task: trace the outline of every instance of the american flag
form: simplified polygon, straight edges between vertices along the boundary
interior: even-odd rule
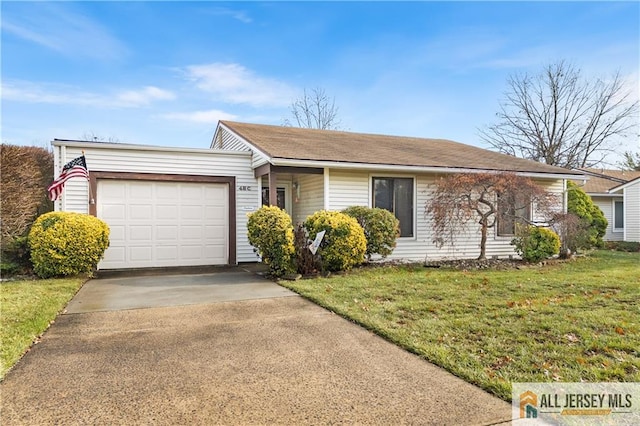
[[[52,201],[57,200],[61,194],[65,183],[69,179],[75,177],[83,177],[89,180],[89,174],[86,163],[85,156],[83,155],[77,158],[76,158],[69,162],[64,166],[60,175],[48,188],[49,196]]]

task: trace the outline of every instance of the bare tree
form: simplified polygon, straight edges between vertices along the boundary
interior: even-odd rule
[[[113,143],[117,143],[119,142],[119,138],[112,136],[108,136],[110,137],[106,138],[103,136],[99,135],[92,131],[88,131],[90,132],[84,132],[82,136],[81,137],[82,140],[96,142],[96,141]]]
[[[623,154],[623,160],[617,164],[624,170],[640,171],[640,152],[633,153],[632,151],[625,151]]]
[[[549,164],[569,168],[588,167],[600,164],[611,150],[615,138],[627,136],[637,123],[638,103],[630,100],[631,94],[625,90],[624,81],[618,71],[611,79],[588,81],[583,78],[580,70],[562,61],[545,67],[542,73],[532,76],[527,74],[510,76],[507,83],[508,90],[497,114],[498,123],[480,130],[480,137],[500,152]]]
[[[531,205],[535,207],[536,216],[551,218],[558,201],[557,196],[546,191],[530,179],[513,173],[503,172],[499,173],[463,173],[450,175],[437,181],[435,190],[425,206],[425,214],[431,216],[434,234],[434,242],[438,248],[448,243],[453,244],[456,238],[471,224],[479,224],[481,236],[479,260],[485,259],[488,230],[497,226],[502,235],[515,235],[516,222],[532,223]]]
[[[335,98],[330,98],[322,88],[315,88],[308,92],[305,88],[302,97],[294,101],[290,106],[290,110],[293,120],[285,119],[284,125],[306,128],[311,128],[329,130],[334,130],[339,129],[341,124],[338,118],[338,108],[335,104]]]

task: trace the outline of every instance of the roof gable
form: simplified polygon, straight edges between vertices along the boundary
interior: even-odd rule
[[[393,136],[300,128],[221,121],[223,125],[253,145],[272,160],[283,159],[291,160],[357,163],[376,165],[408,166],[506,171],[571,175],[582,176],[582,172],[565,169],[511,156],[448,140]]]

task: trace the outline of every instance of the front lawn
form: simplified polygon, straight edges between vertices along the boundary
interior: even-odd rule
[[[57,315],[66,305],[86,280],[83,276],[74,278],[14,281],[0,283],[0,378],[3,378],[6,373],[20,358],[31,345],[34,340],[44,332]]]
[[[640,254],[600,251],[589,257],[574,261],[524,269],[467,271],[427,268],[420,266],[393,266],[364,268],[344,275],[281,283],[322,306],[354,321],[470,382],[476,384],[508,401],[511,397],[511,382],[640,381]]]

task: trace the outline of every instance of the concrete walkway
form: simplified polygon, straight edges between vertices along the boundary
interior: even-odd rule
[[[508,422],[511,417],[510,405],[298,296],[228,302],[62,315],[0,385],[2,397],[2,424],[163,424],[402,424],[475,425]]]

